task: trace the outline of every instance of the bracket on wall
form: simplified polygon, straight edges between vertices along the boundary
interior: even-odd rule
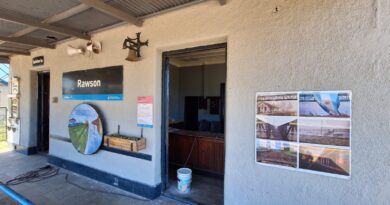
[[[141,33],[139,32],[137,33],[136,34],[136,38],[133,39],[129,37],[126,38],[123,43],[123,49],[129,49],[128,58],[127,56],[126,60],[131,61],[139,61],[141,58],[140,50],[142,46],[148,46],[148,40],[147,40],[143,42],[140,39],[140,37]]]

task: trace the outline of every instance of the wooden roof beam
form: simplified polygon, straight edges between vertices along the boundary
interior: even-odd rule
[[[52,25],[45,23],[43,23],[39,20],[33,17],[29,16],[6,9],[2,8],[0,8],[0,19],[30,26],[49,31],[62,34],[71,36],[87,40],[90,40],[90,36],[88,34],[77,31],[70,29]]]
[[[29,56],[30,54],[30,52],[28,51],[23,51],[10,49],[0,48],[0,52],[4,53],[13,54],[21,55],[25,55]]]
[[[143,21],[121,10],[111,6],[99,0],[80,0],[80,2],[92,7],[100,11],[109,15],[127,22],[135,25],[141,27],[143,23]]]
[[[225,5],[227,3],[226,0],[218,0],[221,6]]]
[[[4,63],[8,64],[9,62],[9,57],[7,56],[0,56],[0,63]]]
[[[54,49],[55,47],[55,45],[51,45],[44,41],[39,40],[30,38],[16,37],[12,37],[0,36],[0,40],[3,41],[15,43],[32,46],[47,48]]]

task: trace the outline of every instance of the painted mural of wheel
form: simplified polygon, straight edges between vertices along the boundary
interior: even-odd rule
[[[103,132],[101,119],[98,113],[91,105],[85,104],[79,104],[73,109],[69,119],[68,127],[69,133],[70,138],[73,145],[78,152],[89,155],[97,152],[101,145],[103,137]]]

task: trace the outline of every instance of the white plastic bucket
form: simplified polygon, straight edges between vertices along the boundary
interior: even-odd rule
[[[189,193],[191,189],[192,175],[192,170],[188,168],[181,168],[177,170],[178,186],[178,191],[181,193]]]

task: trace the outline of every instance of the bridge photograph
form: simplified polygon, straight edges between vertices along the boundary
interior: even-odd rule
[[[311,146],[304,146],[300,145],[299,164],[299,168],[305,169],[313,171],[318,171],[326,173],[343,175],[346,176],[350,176],[350,163],[349,159],[350,151],[342,149],[326,148]]]
[[[275,125],[272,121],[272,120],[267,122],[258,119],[256,125],[256,138],[287,141],[297,141],[297,120],[289,121],[279,125],[279,124]]]

